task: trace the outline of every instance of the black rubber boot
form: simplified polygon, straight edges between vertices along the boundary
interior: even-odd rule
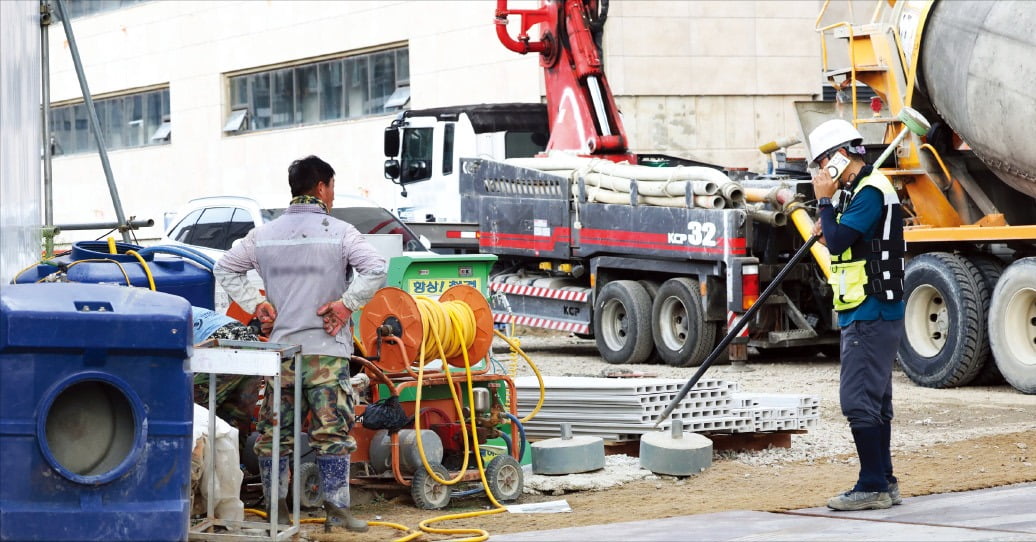
[[[350,499],[349,487],[350,467],[350,461],[349,454],[343,455],[318,455],[316,462],[320,473],[321,487],[324,499],[324,508],[326,512],[325,533],[330,533],[334,527],[342,527],[351,532],[366,532],[369,528],[367,523],[353,517],[349,509]]]

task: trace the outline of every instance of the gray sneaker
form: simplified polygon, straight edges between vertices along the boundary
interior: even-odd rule
[[[891,500],[892,505],[898,505],[904,501],[901,497],[898,482],[894,482],[888,484],[888,493]]]
[[[831,509],[843,511],[851,511],[877,509],[886,509],[892,507],[892,500],[888,492],[865,492],[851,490],[836,496],[828,500],[827,505]]]

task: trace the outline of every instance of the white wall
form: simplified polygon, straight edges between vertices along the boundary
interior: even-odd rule
[[[287,204],[287,167],[293,159],[315,153],[335,166],[340,193],[360,193],[378,199],[393,189],[382,176],[381,133],[393,115],[229,136],[221,132],[227,114],[225,73],[399,42],[410,44],[412,107],[429,107],[464,102],[537,101],[540,94],[536,58],[516,55],[499,46],[470,47],[470,43],[496,44],[492,20],[495,2],[449,2],[230,2],[157,1],[74,20],[74,31],[92,94],[96,95],[155,85],[169,85],[173,131],[171,144],[109,152],[125,215],[162,221],[163,214],[193,197],[224,194],[252,195],[267,205]],[[116,221],[97,154],[75,154],[54,159],[56,223]],[[63,31],[56,25],[51,40],[52,98],[55,102],[82,98]],[[60,238],[64,241],[92,237],[104,232],[68,232]],[[158,228],[138,233],[142,237],[156,237]]]
[[[93,95],[158,85],[169,86],[173,132],[170,145],[112,151],[111,162],[126,214],[162,222],[163,211],[174,210],[190,197],[219,194],[247,194],[271,205],[287,203],[286,168],[294,158],[317,153],[336,168],[340,193],[359,192],[387,204],[398,188],[383,179],[381,135],[392,115],[228,136],[221,131],[227,114],[225,73],[397,43],[409,44],[412,108],[486,102],[541,101],[542,79],[537,56],[521,56],[505,49],[496,39],[493,0],[377,2],[345,1],[180,1],[155,1],[74,20],[76,35]],[[819,41],[812,29],[820,1],[695,1],[613,0],[604,38],[606,68],[635,151],[661,151],[732,166],[760,168],[763,157],[754,149],[761,143],[796,131],[791,102],[820,92]],[[54,163],[56,223],[115,220],[97,155],[58,156]],[[52,30],[51,57],[54,102],[81,98],[61,27]],[[511,2],[511,8],[535,8],[539,1]],[[100,231],[65,235],[63,240],[96,236]],[[141,237],[158,236],[156,228]],[[511,17],[512,36],[518,19]]]

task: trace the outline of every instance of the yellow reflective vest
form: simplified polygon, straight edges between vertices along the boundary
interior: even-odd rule
[[[903,289],[905,243],[903,239],[903,224],[899,198],[890,180],[878,171],[872,171],[868,176],[860,180],[853,191],[853,197],[868,185],[878,189],[883,193],[883,208],[880,222],[871,239],[867,239],[867,232],[850,247],[840,254],[831,256],[831,275],[829,281],[833,289],[835,311],[844,311],[856,308],[870,295],[886,301],[898,301],[902,299]],[[840,224],[843,213],[840,209],[835,218]]]

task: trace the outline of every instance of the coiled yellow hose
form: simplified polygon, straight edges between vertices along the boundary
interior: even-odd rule
[[[475,319],[472,309],[464,303],[454,302],[439,303],[443,308],[441,312],[432,309],[429,305],[437,302],[418,297],[418,305],[424,319],[425,339],[420,351],[418,384],[415,411],[420,412],[421,391],[427,344],[433,342],[443,361],[447,358],[447,345],[451,348],[458,348],[464,360],[469,405],[474,405],[472,371],[467,349],[475,338]],[[503,513],[507,510],[496,499],[487,480],[479,443],[475,440],[475,457],[481,481],[488,497],[495,507],[488,510],[439,516],[421,521],[418,526],[422,532],[437,534],[463,534],[476,536],[456,540],[479,542],[489,539],[489,533],[483,529],[465,528],[446,529],[431,527],[431,523]],[[463,464],[456,479],[448,481],[441,478],[435,473],[428,462],[420,435],[420,416],[415,416],[416,440],[424,468],[436,482],[446,485],[453,485],[460,481],[466,471],[469,454],[468,441],[468,429],[461,423],[464,452]],[[443,368],[458,412],[458,419],[463,419],[463,410],[457,398],[450,371],[444,362]],[[477,432],[477,414],[471,409],[469,420],[471,435]],[[419,537],[422,533],[415,533],[402,538],[395,542],[408,542]],[[432,315],[430,319],[425,317],[425,313]]]

